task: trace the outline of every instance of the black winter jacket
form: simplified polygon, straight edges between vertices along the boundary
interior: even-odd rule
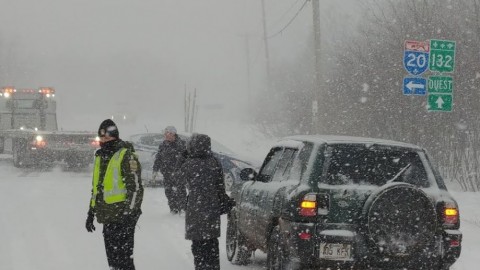
[[[176,141],[172,142],[165,140],[159,145],[158,151],[156,155],[153,167],[153,171],[156,172],[160,171],[164,177],[165,181],[171,181],[172,176],[174,172],[178,170],[184,162],[186,157],[186,147],[185,142],[176,135]]]
[[[220,237],[220,203],[219,194],[225,194],[224,178],[221,165],[211,153],[211,146],[210,137],[202,134],[194,134],[189,142],[188,149],[188,158],[174,177],[186,180],[188,194],[185,220],[186,232],[185,236],[187,240],[204,240]]]

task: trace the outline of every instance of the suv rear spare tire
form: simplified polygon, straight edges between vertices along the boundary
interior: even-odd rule
[[[372,244],[377,248],[377,252],[386,256],[399,257],[404,257],[416,256],[434,243],[434,239],[437,219],[434,205],[423,191],[410,184],[400,183],[394,183],[385,186],[371,195],[366,204],[366,223],[368,236]]]

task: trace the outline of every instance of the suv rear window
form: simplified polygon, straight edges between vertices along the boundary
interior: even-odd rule
[[[430,186],[425,168],[421,159],[417,152],[407,149],[380,147],[368,147],[364,145],[333,145],[327,148],[326,166],[328,166],[326,177],[326,184],[337,185],[360,184],[382,186],[390,180],[409,183],[421,187],[428,187]]]

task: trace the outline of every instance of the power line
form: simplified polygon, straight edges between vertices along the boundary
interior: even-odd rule
[[[296,19],[299,14],[303,9],[306,5],[309,0],[305,0],[305,1],[298,11],[296,13],[292,19],[279,31],[274,34],[267,37],[269,39],[270,39],[280,34]]]
[[[300,1],[301,0],[296,0],[280,17],[272,24],[268,26],[272,27],[278,25],[286,16]]]

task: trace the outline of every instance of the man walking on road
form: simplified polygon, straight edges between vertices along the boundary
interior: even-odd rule
[[[140,175],[141,169],[132,145],[119,139],[119,131],[113,120],[107,119],[101,123],[98,132],[101,148],[96,151],[93,178],[92,195],[86,223],[87,232],[92,232],[96,229],[93,223],[96,215],[98,223],[103,223],[103,234],[108,263],[111,270],[135,270],[133,257],[135,228],[140,215],[143,196],[143,188]]]
[[[153,167],[153,178],[155,179],[160,171],[164,178],[164,184],[165,192],[170,210],[171,213],[176,214],[185,209],[186,199],[186,189],[184,179],[175,179],[174,176],[175,172],[179,169],[184,162],[186,157],[186,145],[184,141],[180,139],[174,126],[167,126],[164,132],[165,139],[159,146]]]

